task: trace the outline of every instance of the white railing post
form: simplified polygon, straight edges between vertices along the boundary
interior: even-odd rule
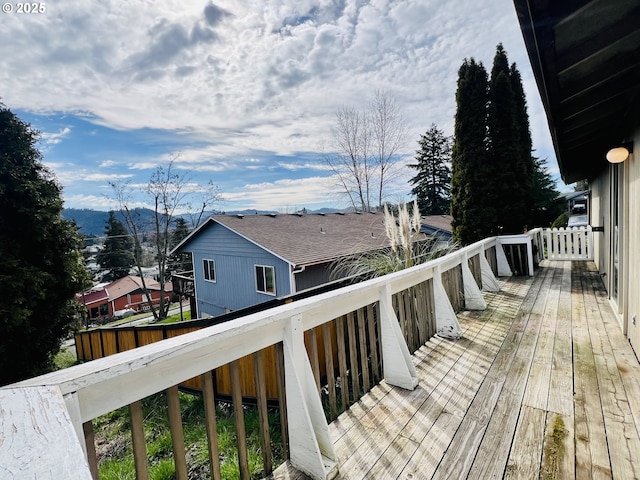
[[[93,480],[84,452],[83,444],[74,428],[68,413],[66,405],[60,390],[57,386],[42,386],[39,387],[0,388],[0,451],[1,465],[0,470],[3,474],[3,478],[40,478],[84,480]]]
[[[463,281],[463,285],[465,309],[470,310],[486,310],[487,305],[468,265],[468,256],[465,252],[461,262]],[[484,256],[481,252],[479,256]]]
[[[83,424],[81,417],[81,408],[79,398],[76,392],[65,395],[64,398],[68,414],[78,437],[85,457],[88,458],[87,450],[84,433]]]
[[[496,241],[496,254],[497,264],[498,276],[512,276],[513,273],[510,267],[500,239],[498,238]]]
[[[482,290],[489,292],[499,292],[500,288],[499,284],[487,260],[483,249],[479,256],[482,276]]]
[[[534,276],[533,249],[531,236],[525,234],[519,234],[515,235],[507,235],[498,237],[497,242],[502,246],[499,250],[496,246],[496,251],[498,259],[498,272],[499,276],[503,276],[503,271],[505,276],[509,276],[513,274],[506,258],[502,244],[517,245],[525,244],[526,248],[527,263],[529,274],[529,276]]]
[[[534,268],[533,251],[533,245],[531,237],[527,236],[526,238],[527,252],[527,257],[529,276],[534,276],[535,274]]]
[[[337,474],[337,459],[328,430],[328,426],[304,344],[304,329],[302,323],[302,315],[294,315],[284,330],[283,341],[283,346],[285,370],[285,386],[287,401],[287,412],[290,447],[290,461],[293,466],[317,480],[324,480],[332,478]]]
[[[552,258],[553,251],[552,238],[551,229],[545,229],[545,238],[546,246],[545,253],[546,251],[545,258],[549,259]]]
[[[381,288],[379,301],[380,309],[381,337],[381,345],[383,361],[384,378],[387,383],[409,390],[414,390],[418,382],[417,373],[413,364],[411,356],[403,334],[400,328],[399,322],[392,305],[392,299],[390,287],[387,283]]]
[[[441,337],[452,339],[459,339],[462,334],[456,315],[442,283],[441,274],[441,269],[438,265],[434,271],[433,282],[436,322],[436,334]]]

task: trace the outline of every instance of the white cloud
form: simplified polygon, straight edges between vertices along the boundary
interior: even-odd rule
[[[81,179],[85,181],[98,182],[107,182],[123,180],[128,179],[134,177],[130,174],[111,174],[93,173],[83,174]]]
[[[41,140],[46,146],[50,146],[55,145],[61,142],[67,136],[71,133],[71,129],[68,127],[60,129],[57,133],[51,133],[45,132],[41,133]]]
[[[277,163],[277,167],[281,168],[285,170],[294,171],[305,169],[323,171],[327,171],[327,172],[332,170],[328,164],[320,162],[310,163],[312,162],[285,162],[281,161]]]
[[[376,88],[389,91],[403,107],[415,140],[434,122],[448,134],[453,132],[457,71],[463,59],[472,56],[490,66],[497,42],[503,42],[511,60],[518,63],[527,90],[535,148],[546,157],[554,154],[511,0],[455,0],[383,0],[334,2],[329,0],[288,0],[256,3],[248,0],[219,0],[212,2],[180,2],[161,0],[154,2],[56,0],[43,15],[4,15],[0,39],[0,53],[4,68],[0,70],[0,84],[4,85],[3,102],[9,107],[37,111],[85,112],[88,120],[117,129],[160,128],[184,135],[184,146],[177,163],[196,171],[221,173],[257,168],[247,160],[272,155],[291,156],[316,151],[320,142],[328,137],[335,113],[343,105],[365,106]],[[129,160],[131,170],[154,169],[158,162]],[[294,162],[282,162],[282,168],[301,168]],[[63,130],[50,138],[51,142],[64,138]],[[414,150],[415,142],[409,141],[408,151]],[[305,168],[323,169],[308,163]]]
[[[65,208],[83,208],[99,210],[103,211],[108,210],[117,209],[118,207],[116,201],[105,196],[78,194],[73,194],[71,195],[65,195]]]
[[[330,177],[310,177],[302,179],[283,179],[273,182],[267,182],[244,185],[241,189],[234,192],[224,192],[224,199],[228,202],[240,202],[249,208],[279,210],[292,208],[296,209],[306,207],[308,208],[327,203],[328,199],[334,201],[336,206],[340,205],[340,198],[341,192],[335,188],[335,181]]]

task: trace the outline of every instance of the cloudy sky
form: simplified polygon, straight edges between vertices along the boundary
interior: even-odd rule
[[[175,166],[192,172],[193,182],[218,184],[224,198],[223,210],[255,208],[285,211],[347,206],[319,153],[329,141],[336,111],[345,106],[363,108],[371,101],[376,89],[388,92],[399,104],[411,130],[402,163],[412,160],[419,136],[434,122],[449,135],[453,132],[457,71],[464,58],[473,57],[490,67],[496,46],[500,41],[523,75],[536,154],[548,160],[551,172],[557,171],[552,145],[511,0],[284,0],[275,2],[254,0],[219,0],[211,1],[145,0],[56,0],[44,3],[43,13],[0,13],[0,101],[43,133],[40,147],[45,161],[64,188],[65,207],[109,209],[110,180],[144,184],[157,167],[175,157]],[[407,172],[387,191],[392,200],[408,198]]]

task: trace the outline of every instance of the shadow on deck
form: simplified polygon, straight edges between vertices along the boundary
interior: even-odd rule
[[[591,262],[544,262],[534,278],[515,277],[501,283],[501,293],[485,295],[489,306],[484,312],[466,312],[458,316],[465,335],[458,342],[435,337],[412,356],[420,381],[413,392],[381,383],[329,426],[339,461],[338,479],[522,478],[527,479],[640,478],[640,366],[611,309],[600,277]],[[273,474],[273,479],[301,479],[308,478],[285,463]]]

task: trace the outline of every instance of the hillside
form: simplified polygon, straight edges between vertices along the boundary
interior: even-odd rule
[[[108,216],[108,212],[88,209],[77,209],[69,208],[62,211],[63,218],[75,221],[79,228],[80,233],[88,237],[93,236],[99,237],[103,236]],[[149,225],[149,231],[153,231],[152,224],[153,226],[154,212],[150,209],[135,209],[134,214],[138,215],[140,220],[139,225]],[[238,214],[249,215],[259,214],[263,215],[268,214],[279,213],[272,210],[262,210],[248,209],[246,210],[228,211],[223,213],[229,215],[234,215]],[[333,213],[339,210],[328,208],[322,208],[322,209],[310,211],[307,213]],[[189,223],[190,219],[185,216],[185,220]],[[210,214],[216,214],[221,212],[213,212]],[[123,219],[119,219],[125,223]]]
[[[62,214],[63,218],[74,221],[78,225],[80,233],[86,236],[103,236],[108,216],[108,212],[88,209],[72,209],[63,209]],[[135,209],[134,212],[141,217],[141,224],[152,224],[154,213],[151,209]],[[123,223],[125,219],[119,218]]]

